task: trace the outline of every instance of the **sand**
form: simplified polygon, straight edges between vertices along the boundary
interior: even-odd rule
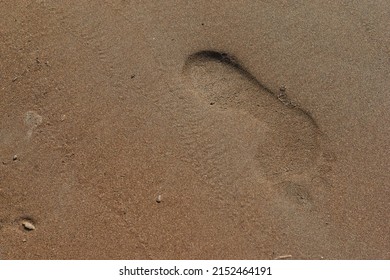
[[[273,259],[288,256],[293,259],[390,259],[390,91],[390,1],[172,1],[0,1],[0,36],[0,259]]]

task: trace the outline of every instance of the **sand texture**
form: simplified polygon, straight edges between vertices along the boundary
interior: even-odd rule
[[[293,259],[390,259],[390,1],[176,1],[97,0],[93,1],[7,0],[0,3],[0,259],[273,259],[288,256]]]

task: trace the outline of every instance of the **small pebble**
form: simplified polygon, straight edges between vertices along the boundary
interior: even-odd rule
[[[282,92],[286,91],[286,87],[287,86],[283,85],[280,87],[280,91],[284,91]]]
[[[157,199],[156,200],[157,203],[160,203],[162,200],[161,195],[158,195]]]
[[[23,227],[27,230],[35,230],[35,227],[31,222],[27,221],[23,221],[22,223]]]
[[[273,260],[283,260],[292,258],[292,255],[282,255],[277,257]]]
[[[14,161],[18,159],[18,156],[16,155],[14,155],[13,158]]]

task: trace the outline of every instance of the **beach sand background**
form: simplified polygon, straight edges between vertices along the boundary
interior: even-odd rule
[[[390,259],[390,125],[390,1],[172,1],[41,1],[0,1],[0,259],[271,259],[290,254],[292,259]]]

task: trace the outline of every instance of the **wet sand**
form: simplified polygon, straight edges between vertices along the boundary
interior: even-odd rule
[[[0,111],[0,259],[273,259],[288,255],[293,259],[390,259],[390,152],[389,148],[390,130],[390,63],[390,1],[343,1],[339,3],[272,1],[99,1],[37,1],[0,1]]]

